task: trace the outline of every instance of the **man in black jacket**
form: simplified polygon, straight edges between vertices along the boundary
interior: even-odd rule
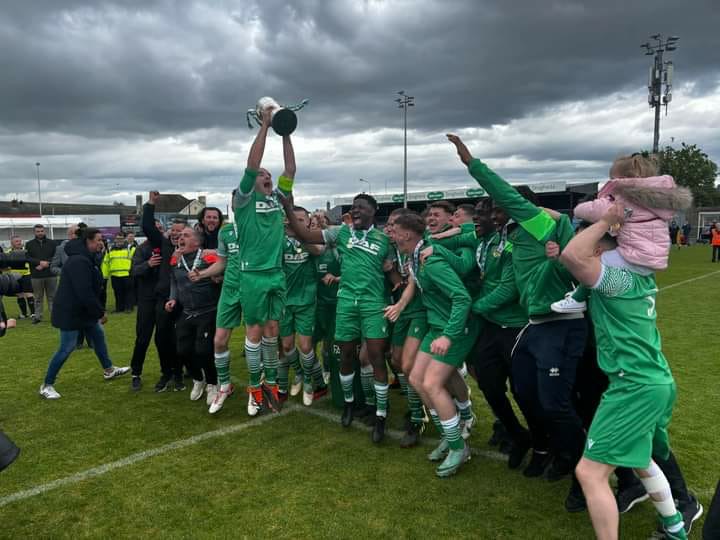
[[[147,349],[143,342],[149,342],[154,327],[156,343],[162,375],[155,387],[155,392],[163,392],[169,389],[170,382],[174,380],[174,390],[179,391],[185,389],[182,373],[182,367],[176,354],[175,315],[166,311],[164,307],[170,295],[170,260],[176,250],[177,240],[186,223],[178,221],[172,225],[167,239],[155,219],[155,206],[159,198],[159,192],[151,191],[148,202],[143,206],[142,229],[149,242],[152,253],[160,255],[160,264],[154,267],[153,272],[149,272],[143,276],[143,291],[139,293],[137,324],[138,331],[132,360],[133,374],[140,377]],[[137,388],[142,383],[133,381],[133,389]]]
[[[173,325],[164,309],[165,298],[158,298],[156,290],[162,261],[161,248],[154,248],[151,242],[147,240],[136,249],[133,259],[131,274],[136,283],[137,297],[136,338],[131,363],[132,375],[131,390],[140,391],[142,384],[141,379],[146,353],[155,329],[155,343],[160,361],[163,378],[172,379],[176,374],[174,387],[175,391],[183,390],[185,386],[179,369],[174,369],[176,352],[172,328],[168,329],[156,325],[160,324]],[[156,224],[158,231],[162,232],[162,226],[158,221]],[[162,383],[161,390],[167,389],[167,385]]]
[[[46,238],[46,233],[43,225],[34,225],[34,239],[27,242],[25,248],[28,256],[31,260],[31,278],[35,300],[35,317],[32,324],[41,322],[43,315],[43,299],[47,296],[48,309],[51,313],[57,286],[57,279],[52,273],[50,266],[58,243],[51,239]]]
[[[96,263],[95,255],[102,247],[102,233],[96,228],[87,228],[81,238],[70,241],[65,247],[68,258],[62,269],[61,278],[52,312],[52,325],[60,330],[60,346],[50,361],[44,382],[40,388],[40,395],[47,399],[57,399],[61,397],[54,387],[56,377],[65,362],[77,345],[78,334],[82,330],[91,338],[96,356],[104,369],[104,379],[109,380],[129,372],[129,367],[114,367],[109,357],[102,324],[106,322],[107,318],[99,298],[102,282],[102,275]]]

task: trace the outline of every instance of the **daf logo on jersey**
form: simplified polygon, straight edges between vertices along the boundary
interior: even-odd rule
[[[558,377],[560,376],[560,372],[559,368],[555,367],[553,367],[549,369],[549,376],[552,377]]]
[[[284,253],[284,262],[290,264],[301,264],[308,260],[307,259],[311,255],[307,252],[303,252],[299,253]]]
[[[380,244],[373,243],[365,239],[358,239],[353,237],[348,240],[347,247],[349,249],[357,248],[372,254],[377,256],[381,248]]]
[[[256,213],[270,213],[279,211],[280,209],[279,205],[272,199],[268,199],[264,200],[256,200]]]
[[[327,267],[328,266],[326,263],[322,263],[318,265],[318,272],[322,273],[326,273],[328,272]]]

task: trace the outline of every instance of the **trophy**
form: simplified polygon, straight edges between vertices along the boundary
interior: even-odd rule
[[[281,136],[290,135],[297,128],[297,117],[295,112],[301,109],[309,102],[306,98],[299,103],[291,106],[280,106],[272,97],[263,97],[258,100],[255,109],[248,109],[246,116],[249,128],[252,129],[252,119],[258,126],[262,126],[262,119],[263,111],[269,109],[273,110],[272,115],[271,126],[276,133]]]

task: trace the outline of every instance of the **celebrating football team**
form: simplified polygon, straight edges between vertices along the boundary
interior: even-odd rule
[[[655,272],[666,269],[670,244],[667,222],[677,210],[690,206],[689,192],[658,172],[653,155],[635,155],[616,159],[597,198],[574,208],[575,226],[568,216],[540,206],[531,189],[513,187],[473,154],[458,136],[446,136],[464,166],[488,196],[473,205],[435,201],[422,214],[405,208],[394,210],[383,224],[376,219],[378,204],[370,194],[357,194],[342,224],[333,225],[324,213],[312,214],[294,202],[295,156],[290,135],[282,135],[284,168],[276,180],[262,164],[273,113],[266,110],[231,203],[233,220],[223,224],[220,210],[207,208],[195,229],[178,220],[166,234],[153,216],[159,193],[152,191],[141,221],[147,241],[133,251],[130,274],[137,283],[137,340],[132,362],[132,390],[140,390],[144,357],[154,330],[162,375],[154,391],[185,390],[183,370],[192,378],[190,400],[204,399],[210,415],[235,406],[230,358],[247,361],[247,415],[277,412],[295,395],[308,408],[331,390],[342,411],[338,422],[347,429],[357,420],[371,426],[371,441],[378,445],[387,438],[389,409],[406,410],[400,447],[414,447],[426,436],[434,443],[427,457],[439,478],[458,474],[471,457],[470,437],[480,399],[494,419],[492,441],[506,456],[510,474],[569,482],[565,508],[570,512],[587,510],[598,539],[618,538],[619,515],[648,499],[658,514],[659,530],[667,539],[684,539],[704,509],[687,487],[667,434],[677,390],[657,329]],[[54,380],[79,338],[73,323],[91,310],[91,338],[107,379],[125,374],[129,368],[115,368],[108,355],[101,324],[106,312],[100,301],[74,299],[81,270],[85,287],[101,288],[102,276],[94,260],[99,249],[96,229],[69,242],[55,307],[70,303],[78,313],[62,319],[60,349],[52,359],[41,392],[47,399],[58,399]],[[244,324],[244,350],[231,350],[231,334]],[[473,378],[480,392],[473,395],[468,384]]]

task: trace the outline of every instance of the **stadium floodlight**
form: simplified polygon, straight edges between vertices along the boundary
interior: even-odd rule
[[[359,181],[360,182],[366,183],[368,186],[368,193],[371,194],[372,194],[371,183],[368,181],[362,178],[360,178]]]
[[[677,49],[678,36],[671,36],[664,40],[661,34],[654,34],[649,37],[658,42],[652,46],[648,41],[640,47],[646,49],[645,55],[654,55],[654,62],[650,69],[650,75],[648,85],[648,104],[654,109],[655,117],[653,143],[653,152],[658,152],[659,146],[660,107],[664,105],[667,113],[667,107],[672,98],[671,90],[672,86],[672,75],[673,69],[672,62],[663,62],[663,51],[671,52]]]
[[[403,109],[404,129],[404,150],[403,173],[403,207],[407,209],[407,112],[408,108],[414,106],[414,96],[410,96],[406,95],[404,90],[396,92],[400,97],[396,98],[394,101],[398,103],[398,108]]]

